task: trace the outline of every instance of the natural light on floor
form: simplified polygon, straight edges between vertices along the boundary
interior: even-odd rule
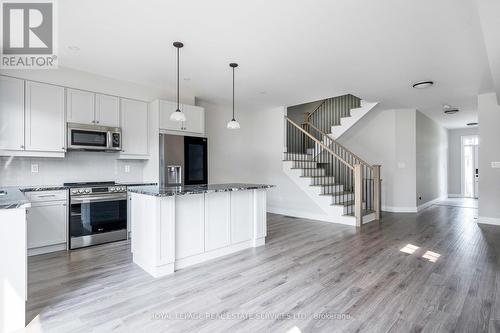
[[[406,246],[401,249],[400,250],[400,251],[405,253],[412,254],[418,249],[419,249],[419,247],[411,244],[407,244]]]
[[[422,257],[423,258],[429,260],[431,262],[436,262],[440,256],[440,254],[430,251],[426,251]]]

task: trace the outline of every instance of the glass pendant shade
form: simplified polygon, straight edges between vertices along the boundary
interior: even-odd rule
[[[240,124],[234,119],[231,120],[231,121],[227,123],[227,128],[230,129],[240,129]]]
[[[177,110],[170,115],[170,120],[173,121],[183,122],[186,121],[186,117],[184,113],[182,111],[178,110]]]

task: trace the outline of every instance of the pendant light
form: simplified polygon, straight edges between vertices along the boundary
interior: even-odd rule
[[[235,68],[239,66],[238,65],[237,63],[231,63],[228,65],[232,68],[233,74],[232,72],[233,77],[233,81],[232,100],[232,119],[229,123],[228,121],[227,128],[230,129],[238,129],[240,128],[240,124],[235,120],[234,111],[234,107],[235,93],[234,95],[235,87]]]
[[[170,120],[173,121],[183,122],[186,121],[186,117],[184,113],[180,110],[179,103],[179,57],[180,49],[184,46],[182,42],[175,42],[174,41],[173,46],[177,48],[177,109],[170,116]]]

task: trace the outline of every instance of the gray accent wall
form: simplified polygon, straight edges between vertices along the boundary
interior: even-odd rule
[[[448,130],[448,195],[454,197],[462,195],[461,182],[461,137],[469,135],[476,135],[480,132],[477,127],[473,128],[451,129]]]
[[[417,206],[420,206],[436,199],[442,198],[447,195],[447,180],[448,142],[448,131],[435,121],[418,111],[416,113],[416,196]]]

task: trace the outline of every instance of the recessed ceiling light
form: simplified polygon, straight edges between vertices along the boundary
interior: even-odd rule
[[[472,123],[467,123],[467,126],[476,126],[479,124],[476,122],[470,122]]]
[[[454,114],[460,111],[459,110],[459,109],[455,107],[454,107],[446,104],[444,105],[443,106],[443,112],[446,114]]]
[[[81,49],[77,46],[73,46],[75,45],[71,46],[68,46],[68,49],[72,51],[78,51]]]
[[[416,89],[423,89],[428,88],[434,85],[434,82],[429,80],[425,81],[420,81],[413,84],[412,87]]]

